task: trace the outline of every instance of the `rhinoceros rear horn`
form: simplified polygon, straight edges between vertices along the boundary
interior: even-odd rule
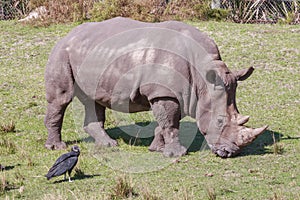
[[[254,129],[250,128],[246,128],[242,129],[239,133],[238,142],[237,142],[239,147],[245,146],[252,142],[255,139],[261,134],[269,127],[267,126],[262,126],[264,127]]]
[[[250,117],[251,116],[248,116],[238,115],[237,120],[237,124],[239,125],[243,125],[249,121]]]

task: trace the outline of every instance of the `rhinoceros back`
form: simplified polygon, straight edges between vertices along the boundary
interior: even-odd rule
[[[220,59],[218,48],[210,38],[195,28],[180,22],[171,21],[160,23],[145,23],[123,18],[115,18],[104,22],[94,23],[87,23],[79,26],[69,33],[62,41],[65,45],[60,45],[68,51],[69,60],[77,85],[91,98],[106,106],[125,112],[133,112],[141,110],[143,108],[147,109],[151,100],[158,97],[172,97],[178,99],[185,109],[190,109],[191,104],[195,104],[194,96],[195,84],[193,78],[197,77],[197,82],[207,70],[207,63],[211,61]]]

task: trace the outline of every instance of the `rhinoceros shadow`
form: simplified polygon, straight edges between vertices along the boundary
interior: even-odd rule
[[[243,149],[239,155],[239,156],[256,155],[260,155],[272,153],[272,151],[265,147],[272,145],[280,140],[283,136],[283,134],[269,130],[266,130],[264,133],[259,136],[249,145],[243,148]]]
[[[157,122],[143,122],[134,124],[131,125],[121,126],[109,129],[107,129],[107,133],[114,139],[122,139],[126,143],[130,145],[139,146],[150,146],[151,143],[154,137],[154,129],[158,126]],[[180,127],[180,140],[183,145],[188,148],[188,152],[195,152],[200,150],[206,143],[203,136],[199,131],[195,123],[189,122],[181,122]]]
[[[125,143],[129,145],[140,146],[149,146],[154,138],[154,131],[157,126],[157,122],[143,122],[139,123],[128,125],[107,129],[107,133],[114,139],[122,139]],[[180,140],[181,144],[185,146],[188,150],[188,152],[195,152],[203,150],[209,149],[207,144],[203,136],[197,128],[196,123],[184,121],[180,125]],[[249,145],[243,148],[241,152],[238,156],[256,155],[260,155],[270,153],[266,147],[273,144],[279,140],[283,135],[280,133],[267,130],[261,135],[253,142]]]
[[[150,146],[151,143],[154,137],[154,129],[158,126],[157,122],[142,122],[138,123],[124,126],[119,126],[111,129],[107,129],[107,133],[114,139],[122,139],[125,143],[129,145],[140,146]],[[198,129],[195,123],[191,122],[181,122],[180,127],[180,140],[181,144],[188,148],[188,152],[194,152],[198,151],[202,148],[206,148],[206,142],[204,138]]]

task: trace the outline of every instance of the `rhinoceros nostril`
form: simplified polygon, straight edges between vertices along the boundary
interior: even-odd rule
[[[219,150],[216,152],[218,156],[223,157],[224,155],[223,151]]]
[[[223,126],[223,119],[217,119],[217,127],[219,127],[219,128]]]
[[[222,158],[227,158],[228,156],[228,152],[225,150],[218,150],[217,149],[216,154]]]

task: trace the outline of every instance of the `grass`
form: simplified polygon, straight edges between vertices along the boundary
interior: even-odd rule
[[[0,122],[1,126],[0,137],[0,165],[6,167],[0,173],[0,199],[111,199],[116,196],[117,188],[122,187],[126,193],[131,190],[134,195],[127,195],[128,199],[300,199],[300,129],[300,53],[299,26],[277,25],[247,25],[227,23],[207,22],[191,24],[210,35],[218,44],[223,59],[232,70],[255,66],[256,70],[249,79],[239,84],[237,95],[237,104],[242,114],[251,116],[248,126],[259,127],[268,123],[268,131],[243,150],[239,157],[228,159],[222,159],[213,155],[206,147],[202,137],[191,119],[184,119],[181,128],[183,144],[191,144],[189,155],[176,159],[167,159],[158,154],[148,152],[147,147],[151,140],[144,138],[140,139],[135,136],[153,131],[154,123],[147,124],[153,120],[152,114],[137,114],[114,117],[114,113],[108,111],[107,122],[108,132],[119,138],[120,147],[109,149],[99,149],[95,152],[91,151],[92,144],[81,128],[81,115],[76,106],[81,107],[76,102],[68,108],[63,127],[63,138],[69,146],[76,144],[80,146],[82,154],[80,155],[76,170],[72,174],[74,183],[62,181],[63,177],[58,177],[48,182],[44,176],[57,157],[67,151],[48,151],[43,146],[47,136],[43,121],[46,106],[44,88],[44,70],[50,50],[56,42],[70,31],[75,25],[54,25],[47,28],[34,28],[21,25],[13,21],[0,21]],[[135,128],[134,121],[146,127],[145,132],[141,133]],[[120,125],[118,119],[128,119],[128,123]],[[132,136],[125,135],[124,130],[132,130]]]

